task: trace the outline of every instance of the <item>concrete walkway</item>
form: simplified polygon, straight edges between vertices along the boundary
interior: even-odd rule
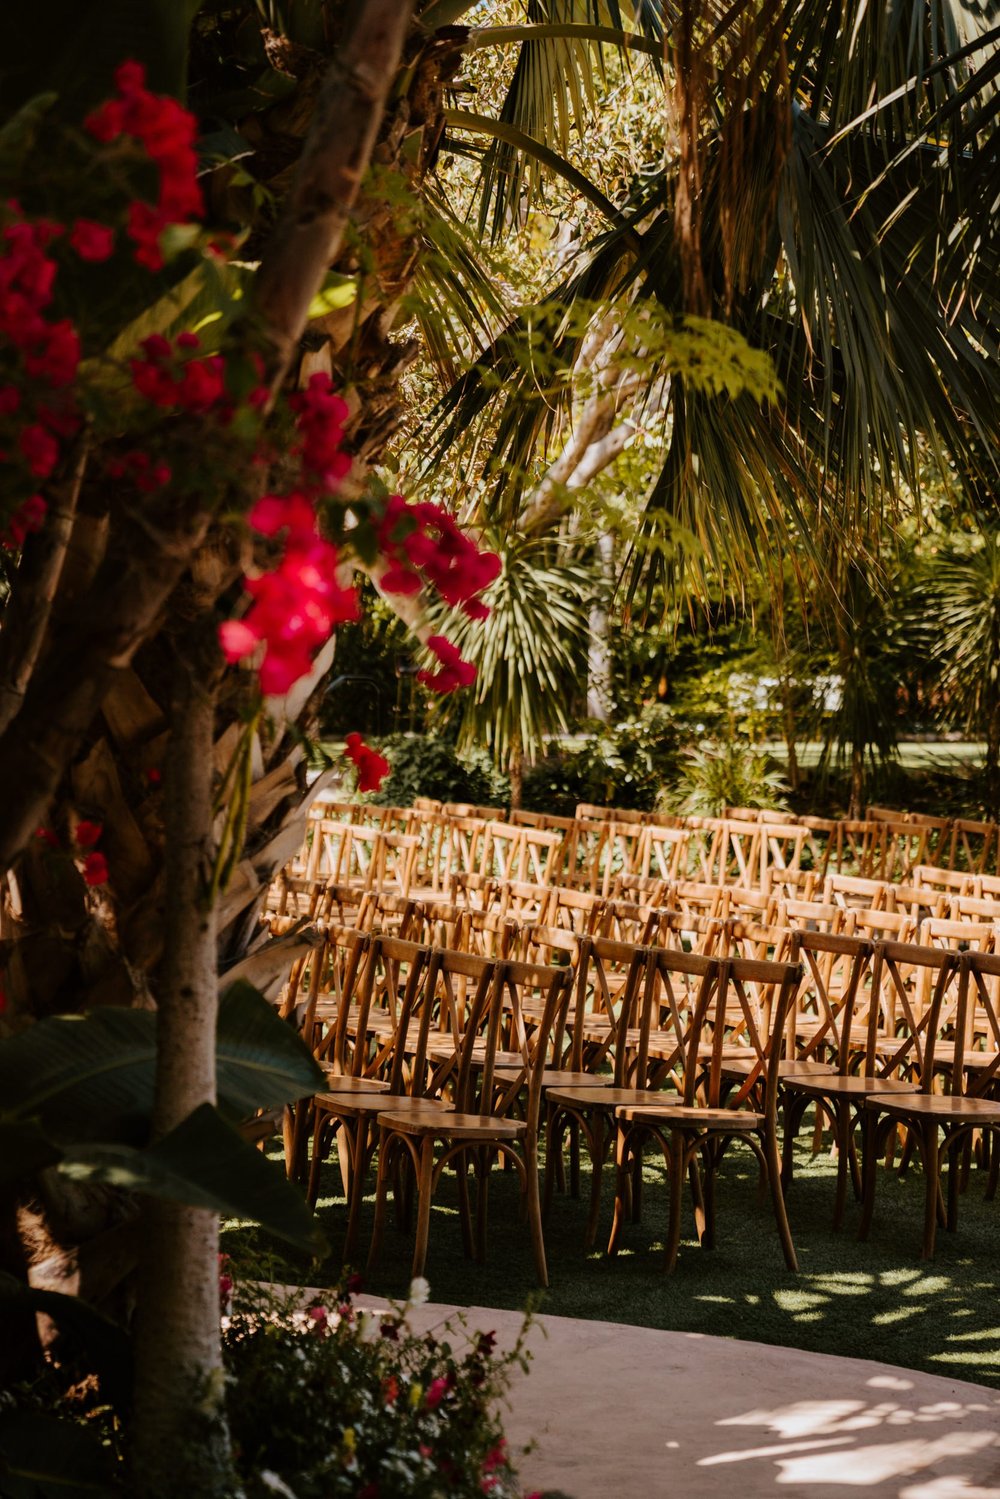
[[[515,1374],[506,1431],[513,1450],[537,1444],[518,1464],[527,1490],[558,1490],[572,1499],[843,1499],[870,1494],[880,1499],[1000,1499],[1000,1393],[975,1385],[862,1360],[826,1356],[765,1345],[551,1316],[538,1316],[527,1340],[533,1358],[529,1375]],[[497,1332],[500,1346],[511,1346],[522,1322],[516,1313],[475,1307],[464,1310],[469,1329]],[[410,1311],[410,1324],[420,1331],[434,1329],[460,1309],[429,1304]],[[358,1306],[385,1307],[385,1303],[361,1296]]]

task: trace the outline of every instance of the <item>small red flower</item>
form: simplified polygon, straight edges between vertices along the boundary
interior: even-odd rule
[[[113,254],[115,235],[111,228],[91,220],[77,218],[72,227],[69,237],[69,243],[82,260],[93,262],[101,262],[106,260]]]
[[[43,827],[39,827],[36,831],[36,837],[43,841],[50,849],[59,849],[59,841],[53,830]]]
[[[77,825],[75,832],[75,839],[78,847],[85,850],[94,848],[99,841],[103,833],[103,824],[87,820],[81,820]]]
[[[425,1397],[425,1405],[427,1409],[434,1410],[439,1406],[450,1388],[449,1378],[441,1376],[432,1381],[428,1388]]]
[[[35,477],[45,478],[50,475],[58,460],[59,450],[57,442],[41,424],[33,423],[23,428],[19,436],[19,446],[31,472]]]
[[[95,851],[87,855],[83,864],[83,873],[84,879],[88,886],[99,886],[105,884],[110,876],[106,858],[102,853]]]

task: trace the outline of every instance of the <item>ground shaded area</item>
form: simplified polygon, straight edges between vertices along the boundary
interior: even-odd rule
[[[748,1151],[735,1150],[724,1161],[717,1192],[717,1248],[702,1252],[689,1221],[676,1274],[666,1278],[660,1271],[666,1219],[666,1194],[662,1170],[649,1158],[641,1224],[629,1224],[617,1259],[609,1260],[603,1252],[612,1206],[612,1173],[605,1171],[602,1239],[591,1253],[583,1249],[586,1203],[557,1195],[545,1233],[551,1285],[537,1306],[546,1313],[737,1338],[887,1362],[1000,1388],[1000,1202],[984,1202],[985,1173],[973,1169],[954,1236],[941,1230],[934,1262],[919,1261],[924,1181],[917,1167],[905,1176],[880,1172],[876,1217],[868,1243],[856,1241],[858,1208],[850,1203],[842,1231],[830,1231],[835,1165],[825,1152],[811,1160],[808,1132],[802,1133],[789,1209],[800,1265],[798,1276],[785,1268],[768,1201],[759,1199],[756,1167]],[[480,1266],[463,1257],[453,1177],[445,1177],[433,1214],[426,1274],[436,1301],[517,1309],[538,1295],[526,1225],[519,1220],[517,1178],[495,1169],[491,1180],[487,1262]],[[233,1256],[238,1272],[313,1285],[333,1284],[341,1273],[340,1245],[346,1220],[336,1161],[325,1168],[318,1213],[333,1250],[319,1265],[283,1251],[257,1230],[227,1224],[222,1247]],[[380,1267],[364,1284],[371,1293],[401,1297],[408,1287],[413,1234],[400,1232],[390,1216]],[[367,1254],[372,1199],[367,1200],[360,1241]]]

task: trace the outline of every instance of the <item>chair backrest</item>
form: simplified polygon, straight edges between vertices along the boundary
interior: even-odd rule
[[[569,968],[507,960],[499,965],[493,989],[480,1084],[479,1102],[482,1114],[507,1114],[516,1104],[522,1089],[527,1088],[524,1113],[529,1143],[537,1138],[545,1067],[559,1064],[562,1058],[566,1032],[566,1021],[573,985],[573,971]],[[493,1062],[502,1043],[504,1049],[505,1069],[502,1085],[498,1086]],[[521,1059],[516,1075],[507,1072],[512,1053]]]
[[[637,873],[643,879],[652,878],[663,881],[673,881],[686,874],[688,847],[691,832],[686,828],[676,828],[650,824],[643,828],[639,841],[635,859]]]
[[[688,1055],[684,1078],[684,1101],[689,1107],[702,1100],[707,1108],[719,1108],[723,1102],[723,1064],[735,1034],[746,1047],[753,1066],[736,1094],[726,1100],[727,1107],[738,1107],[758,1085],[762,1088],[764,1113],[773,1120],[777,1111],[778,1064],[782,1060],[788,1015],[794,1004],[802,973],[801,964],[725,957],[719,961],[717,978],[700,996],[688,1039]],[[706,1059],[702,1044],[707,1029],[710,1033],[710,1048]]]
[[[921,1078],[925,1077],[928,1042],[938,1024],[944,998],[958,971],[959,954],[951,950],[925,947],[917,944],[885,940],[875,943],[870,1002],[866,1021],[861,1064],[863,1076]]]
[[[832,1054],[840,1073],[849,1072],[856,1048],[856,1021],[869,1013],[875,943],[864,939],[838,933],[817,931],[796,931],[789,955],[802,963],[803,977],[799,987],[788,1039],[788,1052],[803,1060],[820,1060]]]
[[[951,841],[947,861],[950,868],[978,875],[997,875],[998,835],[999,831],[996,823],[957,818],[953,824]]]
[[[402,1092],[407,1069],[411,1075],[410,1091],[413,1096],[439,1097],[446,1087],[451,1088],[456,1108],[464,1108],[474,1088],[473,1062],[476,1045],[495,984],[498,964],[495,960],[449,949],[431,948],[422,983],[406,986],[394,1040],[393,1068],[390,1078],[390,1093]],[[439,1043],[443,1038],[447,1043],[440,1057],[430,1055],[432,1041]]]
[[[974,1096],[981,1096],[994,1091],[1000,1066],[1000,955],[969,952],[959,955],[959,996],[953,1029],[954,1051],[949,1091],[953,1093],[960,1090]],[[976,1060],[976,1052],[982,1050],[986,1054],[981,1061]],[[981,1049],[977,1044],[981,1038],[984,1044]],[[974,1061],[974,1071],[968,1064]]]
[[[886,908],[889,898],[887,881],[875,880],[865,877],[832,872],[825,877],[822,892],[823,903],[878,910]]]
[[[910,876],[910,882],[913,887],[957,895],[974,894],[975,876],[966,870],[955,870],[924,863],[915,865]]]

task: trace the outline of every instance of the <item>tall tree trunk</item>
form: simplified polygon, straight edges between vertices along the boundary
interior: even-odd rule
[[[856,819],[862,816],[865,777],[864,772],[864,748],[855,742],[851,747],[850,799],[848,811],[849,818]]]
[[[786,749],[788,780],[791,791],[796,794],[800,789],[801,781],[800,769],[797,754],[797,726],[794,705],[794,689],[791,681],[783,672],[780,681],[783,726]]]
[[[210,1211],[150,1199],[146,1204],[137,1341],[134,1484],[142,1499],[220,1499],[232,1489],[221,1358],[218,1279],[218,1216]],[[157,1063],[153,1137],[162,1137],[204,1103],[215,1103],[217,987],[215,907],[209,894],[215,850],[212,796],[216,671],[206,670],[196,654],[177,658],[166,776],[165,953],[158,993]]]
[[[522,804],[524,755],[520,735],[516,734],[512,741],[509,765],[510,795],[510,810],[519,810]]]
[[[614,537],[606,531],[598,540],[597,553],[599,577],[590,611],[589,624],[587,717],[603,723],[609,723],[613,708],[609,630],[610,603],[614,584]]]
[[[986,812],[988,817],[995,820],[1000,812],[1000,704],[995,704],[991,710],[987,721],[985,767]]]

